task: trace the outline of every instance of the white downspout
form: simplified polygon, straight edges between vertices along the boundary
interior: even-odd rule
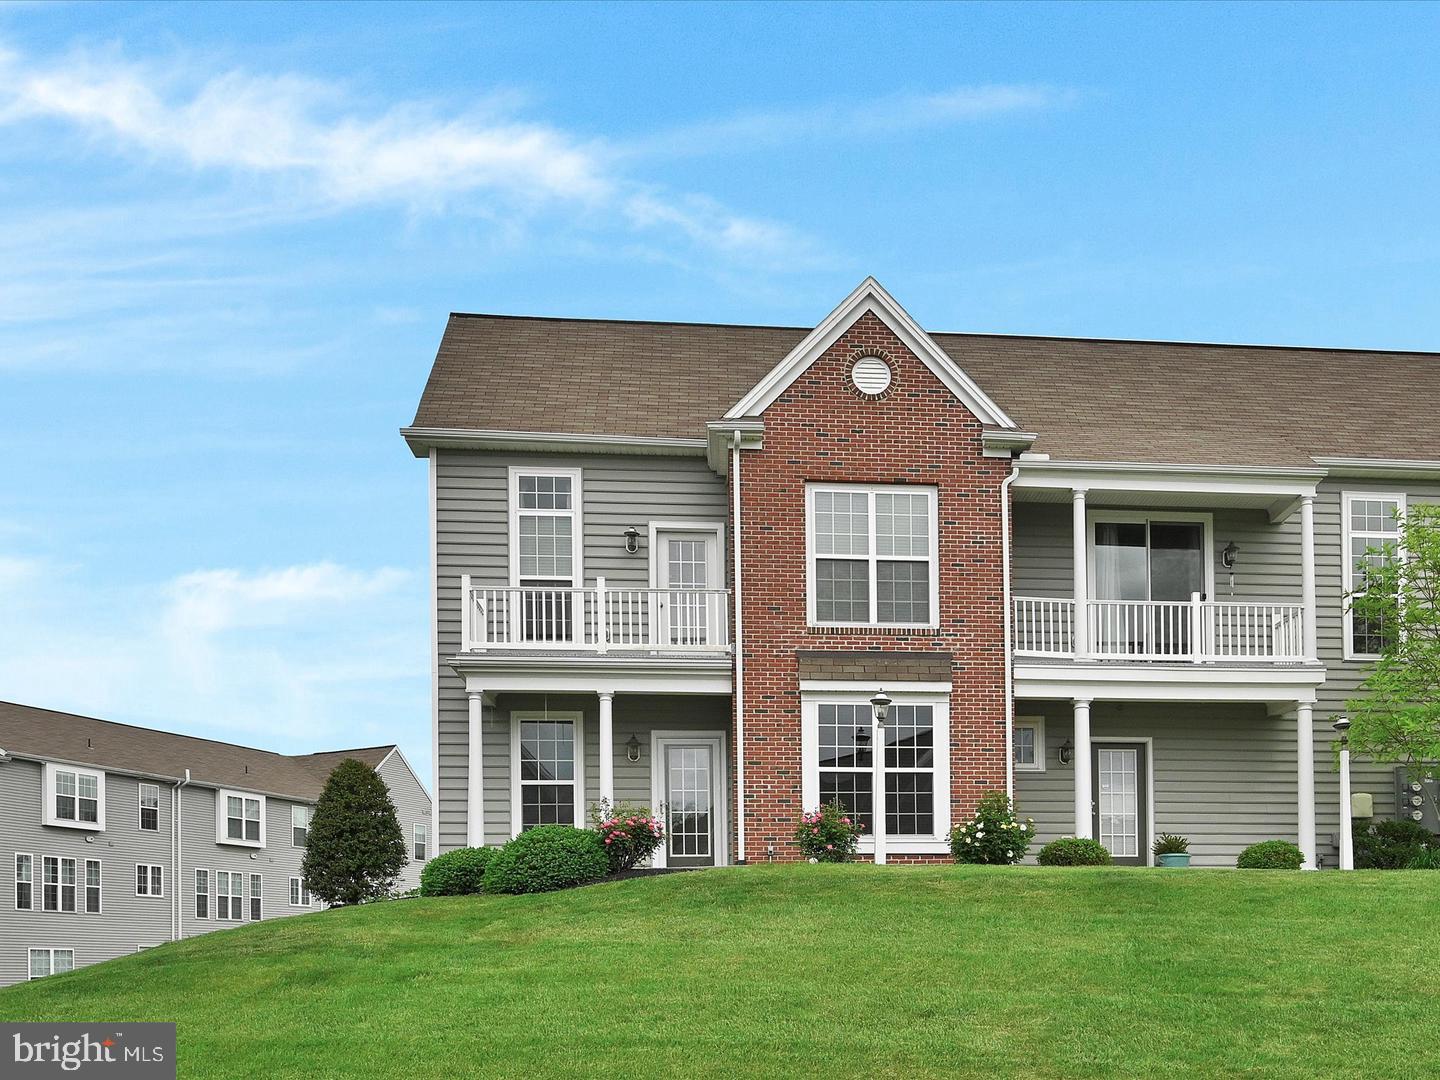
[[[741,435],[738,430],[732,433],[731,461],[732,497],[732,535],[735,675],[737,863],[746,863],[745,763],[744,756],[744,683],[741,547],[741,495],[740,452]]]
[[[1001,499],[1003,554],[1002,565],[1004,613],[1003,617],[1005,701],[1005,747],[1006,795],[1014,801],[1013,726],[1014,713],[1011,580],[1011,523],[1010,488],[1019,475],[1018,463],[1002,483]],[[1037,748],[1037,754],[1044,755],[1044,746]]]
[[[172,790],[172,856],[173,860],[171,886],[172,896],[172,941],[178,941],[181,936],[181,928],[183,917],[182,896],[183,816],[183,797],[181,789],[190,783],[191,773],[187,767],[183,780],[177,781]]]

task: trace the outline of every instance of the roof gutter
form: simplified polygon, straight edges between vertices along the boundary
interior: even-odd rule
[[[400,432],[416,457],[426,458],[432,448],[590,453],[636,454],[678,456],[705,456],[708,441],[702,438],[692,438],[560,432],[534,432],[493,429],[472,429],[411,426],[402,428]]]

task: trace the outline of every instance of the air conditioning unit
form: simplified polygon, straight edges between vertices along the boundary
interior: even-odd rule
[[[1415,821],[1434,833],[1440,834],[1440,813],[1436,810],[1440,802],[1440,780],[1418,776],[1412,777],[1404,766],[1395,768],[1397,816]]]

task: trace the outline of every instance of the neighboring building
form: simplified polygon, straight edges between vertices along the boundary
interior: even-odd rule
[[[417,888],[420,866],[432,853],[430,797],[396,745],[292,756],[0,701],[0,882],[0,986],[85,965],[169,941],[247,922],[321,909],[300,880],[307,822],[331,769],[351,756],[375,767],[390,789],[411,856],[397,888]]]
[[[1231,865],[1246,844],[1272,837],[1297,839],[1311,861],[1333,862],[1339,817],[1329,724],[1374,661],[1375,634],[1345,613],[1356,553],[1394,532],[1394,510],[1440,495],[1440,356],[1381,352],[926,333],[870,278],[814,329],[451,315],[407,442],[430,466],[438,847],[500,842],[536,822],[580,822],[600,797],[654,804],[671,826],[659,862],[675,865],[792,858],[796,816],[838,798],[873,829],[872,809],[883,801],[890,859],[945,858],[948,831],[987,790],[1010,790],[1046,839],[1094,834],[1122,861],[1145,863],[1157,831],[1188,835],[1197,865]],[[869,742],[871,697],[882,686],[893,698],[882,792]],[[1371,765],[1355,771],[1380,816],[1398,813],[1392,770]]]

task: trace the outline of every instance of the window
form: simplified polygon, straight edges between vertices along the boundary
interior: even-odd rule
[[[100,860],[89,859],[85,861],[85,913],[98,914],[102,912],[101,895],[102,888],[101,883],[102,877]]]
[[[543,472],[511,469],[511,584],[535,591],[522,594],[515,612],[522,641],[573,641],[576,627],[571,589],[584,582],[576,540],[582,535],[580,520],[580,470],[554,470]]]
[[[310,892],[303,882],[302,878],[292,876],[289,880],[291,906],[308,907],[313,903]]]
[[[163,867],[158,864],[136,864],[136,896],[163,897]]]
[[[147,784],[139,784],[139,829],[147,831],[158,831],[159,795],[159,785]]]
[[[895,702],[884,730],[885,776],[884,802],[886,837],[913,838],[935,841],[948,833],[948,771],[944,724],[936,725],[936,718],[947,715],[943,702]],[[872,710],[867,699],[841,702],[806,702],[804,802],[808,808],[838,801],[864,828],[865,838],[874,833],[875,763]]]
[[[209,919],[209,871],[205,869],[195,869],[195,915],[197,919]]]
[[[249,917],[251,921],[262,921],[262,905],[263,885],[262,874],[251,874],[249,878],[249,890],[250,900]]]
[[[263,847],[265,843],[264,797],[229,790],[217,792],[217,843],[257,847]]]
[[[53,974],[61,974],[74,971],[74,949],[31,948],[29,952],[29,978],[33,980]]]
[[[1365,567],[1383,567],[1389,559],[1399,557],[1399,519],[1406,512],[1406,497],[1400,493],[1347,493],[1341,499],[1345,531],[1346,589],[1352,596],[1363,590]],[[1346,659],[1376,659],[1385,646],[1385,627],[1380,620],[1362,618],[1355,615],[1347,598],[1344,614],[1344,654]]]
[[[429,824],[416,822],[413,826],[413,847],[412,854],[414,862],[423,863],[428,859]]]
[[[935,625],[938,606],[936,492],[932,487],[818,487],[809,489],[809,519],[808,523],[810,622],[819,625]]]
[[[104,774],[97,771],[47,764],[45,768],[46,801],[44,821],[47,825],[100,830],[105,827],[104,795]]]
[[[313,810],[310,806],[294,805],[292,809],[292,845],[296,847],[303,847],[307,845],[309,824],[312,818]]]
[[[240,921],[244,919],[243,898],[243,874],[218,871],[215,873],[216,883],[216,920]]]
[[[581,722],[577,713],[560,719],[554,715],[514,714],[515,733],[513,775],[519,776],[519,783],[513,794],[513,812],[521,830],[544,824],[577,824],[582,818],[577,747]]]
[[[43,876],[42,906],[45,911],[73,912],[77,910],[77,900],[76,859],[69,858],[44,857],[42,861]]]
[[[1045,747],[1043,717],[1017,717],[1012,728],[1012,748],[1014,768],[1018,771],[1045,771]]]
[[[33,856],[29,854],[17,853],[15,857],[15,906],[17,910],[33,910],[34,897],[33,892],[34,877],[33,864]]]

